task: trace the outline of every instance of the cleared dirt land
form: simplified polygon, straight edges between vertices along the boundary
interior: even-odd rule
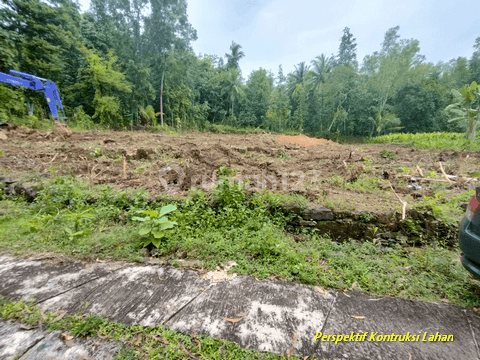
[[[218,171],[224,167],[235,170],[238,181],[249,181],[251,190],[266,189],[285,192],[293,192],[306,196],[310,201],[336,208],[356,211],[365,210],[378,213],[402,210],[402,205],[389,186],[388,181],[409,208],[424,196],[434,196],[439,189],[452,194],[461,193],[473,187],[474,181],[460,180],[460,184],[450,185],[440,171],[439,162],[443,163],[444,170],[448,174],[471,177],[480,163],[480,153],[445,150],[422,150],[396,145],[380,145],[366,144],[342,145],[325,139],[313,139],[306,136],[279,136],[268,134],[228,135],[201,133],[177,134],[171,135],[134,132],[79,132],[67,133],[61,130],[44,132],[10,125],[2,130],[7,139],[0,140],[0,148],[3,154],[0,158],[1,175],[29,180],[33,177],[68,174],[87,179],[94,184],[110,184],[121,189],[130,188],[145,188],[153,197],[165,193],[183,195],[191,188],[198,187],[210,190],[218,179]],[[432,179],[411,184],[411,177],[420,177],[417,164],[425,177]]]

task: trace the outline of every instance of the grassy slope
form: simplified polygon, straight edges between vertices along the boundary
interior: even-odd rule
[[[226,181],[219,185],[212,196],[196,190],[183,200],[166,199],[149,205],[147,194],[140,191],[117,192],[106,186],[92,186],[70,178],[57,178],[47,186],[34,203],[30,204],[21,199],[14,199],[4,196],[0,201],[0,249],[16,254],[46,251],[87,259],[106,258],[140,262],[145,254],[141,244],[146,240],[139,235],[137,222],[131,220],[140,210],[160,208],[167,203],[176,203],[178,210],[168,216],[178,223],[162,241],[158,256],[173,259],[181,257],[200,260],[210,269],[232,260],[238,264],[232,271],[262,278],[274,276],[293,281],[330,288],[351,289],[374,295],[388,295],[427,301],[445,301],[464,306],[480,306],[478,281],[470,277],[458,261],[460,250],[443,248],[441,243],[422,248],[414,248],[398,242],[385,245],[379,243],[350,241],[339,244],[312,232],[304,231],[298,243],[289,235],[285,217],[281,211],[267,211],[267,207],[275,209],[285,202],[305,203],[298,198],[266,192],[247,197],[241,187]]]

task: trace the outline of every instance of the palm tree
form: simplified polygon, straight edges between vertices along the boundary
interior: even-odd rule
[[[322,84],[326,81],[333,68],[333,63],[332,59],[323,54],[318,56],[311,62],[313,69],[311,72],[312,76],[309,81],[315,91],[321,90],[320,91],[322,99],[322,103],[319,122],[322,128],[322,116],[324,108],[324,100],[322,88]]]
[[[328,76],[331,72],[333,67],[332,64],[332,59],[331,59],[323,54],[318,56],[313,60],[311,61],[313,69],[312,70],[312,76],[309,81],[313,86],[314,90],[318,90],[321,86],[326,80]]]
[[[221,92],[222,95],[227,94],[229,99],[231,103],[231,113],[233,116],[234,105],[235,101],[239,99],[244,96],[244,92],[242,88],[243,85],[241,79],[239,72],[237,68],[230,68],[226,74],[224,79],[225,85],[222,89]]]
[[[246,55],[240,50],[242,46],[232,41],[232,45],[230,46],[231,54],[226,53],[225,55],[227,59],[227,68],[235,68],[240,72],[239,62],[241,58],[242,58]]]
[[[297,85],[301,85],[303,89],[304,88],[306,80],[306,75],[309,69],[309,65],[305,65],[305,62],[302,62],[297,65],[295,65],[295,69],[294,72],[289,74],[288,76],[288,80],[287,91],[290,97],[297,94]]]

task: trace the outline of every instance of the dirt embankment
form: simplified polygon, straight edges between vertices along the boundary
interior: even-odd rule
[[[422,164],[425,170],[441,160],[449,173],[455,173],[457,154],[452,151],[428,151],[388,145],[343,145],[324,139],[314,139],[306,136],[244,135],[231,135],[200,133],[191,133],[183,135],[170,135],[134,132],[67,132],[62,129],[45,132],[8,125],[3,128],[4,140],[0,140],[0,175],[31,176],[72,175],[89,180],[92,184],[110,184],[122,189],[143,187],[154,196],[164,193],[184,194],[193,187],[202,187],[207,190],[212,188],[224,168],[235,169],[237,181],[248,181],[252,190],[264,189],[304,195],[312,202],[346,208],[353,211],[366,210],[379,213],[400,210],[401,205],[389,187],[379,182],[377,191],[362,191],[362,184],[353,189],[346,187],[345,182],[356,183],[364,174],[373,179],[389,179],[396,191],[410,203],[413,196],[404,179],[399,175],[400,169]],[[427,187],[417,192],[415,196],[431,195],[435,192]],[[471,158],[479,155],[472,153]]]

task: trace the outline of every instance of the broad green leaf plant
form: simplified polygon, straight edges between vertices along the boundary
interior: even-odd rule
[[[142,245],[147,246],[151,243],[157,248],[159,248],[163,238],[164,238],[167,233],[167,230],[172,228],[178,224],[174,221],[169,221],[165,215],[174,211],[177,209],[175,205],[168,205],[161,208],[159,212],[152,210],[140,210],[137,212],[146,216],[142,217],[133,217],[132,220],[142,222],[143,224],[139,230],[139,235],[148,239]]]
[[[465,85],[460,90],[453,89],[452,92],[455,98],[455,102],[445,108],[445,111],[455,117],[449,120],[450,122],[457,121],[467,121],[467,138],[471,140],[475,140],[477,123],[480,121],[480,86],[474,81],[469,86]]]

